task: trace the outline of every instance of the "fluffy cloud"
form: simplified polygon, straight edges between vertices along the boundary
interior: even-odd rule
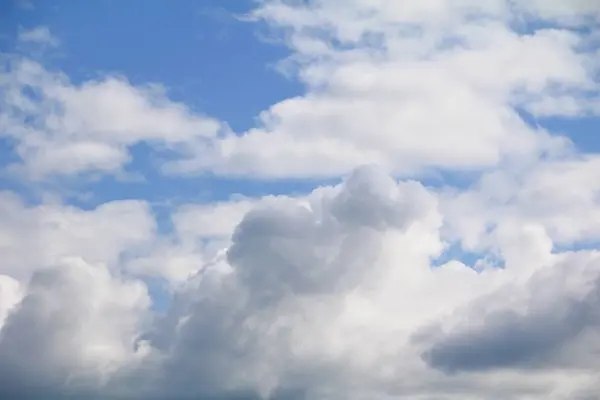
[[[457,261],[432,269],[431,262],[444,249],[440,229],[443,220],[434,195],[412,181],[398,184],[375,169],[367,168],[356,171],[342,186],[312,194],[307,201],[286,201],[249,212],[235,231],[226,259],[203,271],[187,294],[181,297],[172,312],[186,317],[167,316],[153,340],[168,351],[164,379],[169,391],[175,386],[185,392],[216,393],[255,392],[285,398],[299,392],[302,398],[348,398],[355,389],[382,396],[442,395],[450,390],[458,397],[496,393],[499,398],[527,393],[541,398],[567,396],[592,383],[598,367],[592,357],[578,357],[597,342],[596,290],[600,271],[599,254],[592,252],[552,254],[552,245],[525,249],[539,256],[507,261],[504,269],[487,269],[478,273]],[[426,366],[447,371],[446,363],[458,364],[451,371],[497,369],[474,380],[440,375]],[[563,369],[561,379],[548,383],[555,372],[547,370],[547,360],[555,360]],[[531,359],[540,362],[517,374],[501,368],[518,366]],[[521,244],[512,242],[505,247],[514,249]],[[413,383],[397,383],[400,378]],[[178,337],[174,343],[167,338]],[[584,342],[577,341],[584,334]]]
[[[74,84],[63,74],[47,70],[37,62],[21,58],[10,58],[5,73],[0,74],[0,84],[2,88],[0,123],[2,135],[10,140],[22,162],[12,167],[26,177],[38,180],[56,175],[73,175],[89,172],[116,174],[122,171],[131,159],[129,148],[135,144],[146,143],[168,152],[188,149],[216,136],[225,126],[211,118],[193,114],[186,106],[168,100],[161,85],[134,86],[123,77],[109,77],[96,81],[88,81],[80,85]]]
[[[600,240],[599,220],[600,188],[596,174],[600,161],[598,155],[589,155],[582,158],[536,163],[529,167],[521,167],[517,169],[505,169],[484,174],[478,183],[468,190],[460,192],[451,189],[442,193],[442,207],[447,218],[445,228],[449,237],[459,238],[463,247],[471,251],[487,251],[515,238],[518,230],[524,227],[535,236],[536,226],[543,228],[544,234],[557,246],[592,245]],[[514,257],[522,257],[522,252]]]
[[[597,34],[581,28],[600,17],[596,2],[464,0],[406,2],[317,0],[305,2],[273,1],[261,2],[251,17],[280,32],[292,53],[280,68],[305,83],[307,94],[275,104],[259,116],[260,126],[238,135],[229,132],[225,124],[170,100],[159,85],[135,86],[119,76],[76,84],[39,63],[13,56],[1,74],[0,132],[13,143],[20,160],[8,168],[36,181],[59,175],[85,177],[88,172],[119,174],[127,169],[131,147],[142,142],[165,154],[164,173],[212,172],[265,178],[344,176],[339,184],[318,187],[303,196],[273,196],[177,206],[170,211],[171,230],[160,232],[147,202],[140,200],[111,201],[86,210],[51,200],[32,205],[13,192],[0,192],[0,398],[228,399],[595,399],[600,391],[598,352],[600,348],[600,204],[599,155],[578,153],[568,139],[525,122],[523,115],[579,116],[596,112],[598,58],[593,49]],[[415,180],[432,169],[473,171],[473,182],[464,187],[451,181],[435,189]],[[168,283],[169,301],[152,298],[152,278]]]
[[[117,269],[121,256],[128,252],[133,252],[151,242],[154,236],[155,222],[146,203],[139,201],[119,201],[106,203],[93,210],[85,211],[74,207],[51,203],[28,207],[15,195],[0,191],[0,251],[2,262],[0,273],[6,274],[25,283],[37,268],[55,264],[65,257],[82,257],[90,263],[102,263]]]
[[[356,0],[344,5],[336,1],[316,1],[304,2],[266,1],[254,12],[253,17],[285,33],[285,43],[293,53],[281,66],[284,71],[299,78],[307,87],[307,94],[277,103],[260,115],[261,125],[237,137],[228,137],[217,142],[213,156],[202,153],[194,159],[182,161],[173,165],[176,171],[214,170],[220,173],[273,177],[336,176],[364,163],[377,163],[396,173],[410,174],[433,168],[460,170],[493,166],[504,160],[560,151],[564,142],[524,123],[519,111],[524,109],[536,115],[574,115],[587,113],[596,107],[589,94],[597,89],[598,56],[590,48],[597,48],[595,37],[570,28],[585,24],[589,15],[597,15],[597,6],[566,7],[550,2],[539,3],[494,1],[374,2]],[[541,18],[553,27],[528,31],[527,21]]]
[[[143,346],[136,347],[136,336],[142,322],[143,313],[150,303],[145,286],[138,282],[122,282],[110,276],[109,271],[101,265],[91,265],[80,259],[66,258],[55,266],[37,270],[30,281],[25,296],[4,322],[0,337],[0,395],[9,398],[42,398],[49,396],[90,391],[104,383],[111,372],[133,361],[144,350]]]
[[[600,255],[596,252],[554,253],[545,228],[529,230],[531,240],[525,249],[518,240],[502,243],[505,254],[523,250],[520,258],[505,257],[505,268],[484,268],[480,273],[456,260],[435,268],[431,264],[444,250],[442,198],[415,181],[396,182],[376,167],[359,168],[340,186],[320,188],[304,198],[273,198],[247,212],[235,230],[228,251],[205,264],[178,289],[169,312],[143,324],[148,300],[140,284],[112,277],[106,268],[71,259],[35,273],[20,304],[13,308],[4,325],[0,349],[32,348],[44,355],[43,362],[32,365],[27,357],[2,357],[12,371],[28,371],[31,386],[80,393],[165,398],[195,396],[302,398],[335,398],[444,396],[451,392],[458,398],[494,393],[501,398],[527,394],[540,398],[560,398],[593,386],[598,364],[588,351],[598,345],[597,283],[600,278]],[[30,338],[11,333],[37,320],[45,321]],[[446,371],[464,373],[446,376]],[[13,387],[14,394],[25,388]]]
[[[118,173],[131,160],[130,147],[144,142],[171,161],[160,165],[164,173],[186,174],[210,171],[219,174],[273,178],[294,177],[328,177],[346,174],[358,165],[376,163],[397,174],[409,175],[435,169],[463,170],[490,167],[506,161],[564,152],[565,140],[526,123],[522,117],[523,109],[535,116],[585,115],[598,113],[597,79],[600,65],[597,53],[597,35],[584,27],[599,14],[596,6],[584,1],[565,6],[553,1],[442,1],[409,3],[353,1],[340,13],[338,1],[312,1],[302,4],[274,0],[261,3],[250,17],[283,33],[292,55],[281,64],[282,71],[300,79],[306,88],[306,94],[276,103],[259,115],[259,125],[245,132],[232,133],[223,122],[193,112],[184,105],[170,100],[161,85],[134,86],[124,78],[112,77],[73,85],[66,77],[25,59],[11,61],[0,79],[3,89],[1,131],[13,140],[27,175],[35,179],[86,172]],[[533,29],[531,21],[545,27]]]
[[[17,280],[7,275],[0,275],[0,330],[10,310],[15,306],[15,305],[21,301],[22,296],[20,284]]]
[[[594,371],[600,368],[594,357],[589,357],[598,349],[598,295],[600,287],[598,277],[599,259],[597,254],[567,254],[556,257],[558,261],[549,269],[544,269],[535,273],[524,286],[516,289],[514,295],[523,298],[523,303],[514,305],[504,299],[505,291],[492,294],[482,302],[467,309],[461,317],[464,321],[446,333],[428,350],[424,353],[424,357],[431,366],[450,372],[465,370],[477,371],[498,368],[519,367],[523,368],[586,367]],[[504,305],[493,310],[484,310],[488,302],[500,304],[504,301]]]
[[[127,270],[143,275],[164,278],[172,284],[177,285],[186,282],[189,277],[196,273],[208,263],[221,256],[230,243],[231,234],[247,212],[259,204],[265,205],[277,200],[277,197],[266,196],[258,199],[254,198],[242,198],[235,200],[204,204],[183,204],[173,211],[171,215],[173,231],[169,236],[160,238],[158,242],[154,243],[150,252],[137,254],[140,256],[131,259],[127,266]]]

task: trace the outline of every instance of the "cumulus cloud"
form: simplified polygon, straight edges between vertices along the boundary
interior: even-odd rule
[[[166,96],[164,88],[156,84],[139,87],[133,85],[122,77],[112,76],[78,85],[70,82],[67,76],[57,72],[47,70],[37,62],[25,58],[11,58],[0,78],[2,87],[0,124],[3,136],[10,140],[22,162],[12,166],[25,177],[38,180],[58,175],[71,176],[88,172],[115,174],[120,173],[131,159],[130,146],[144,142],[167,152],[180,151],[201,145],[204,141],[219,134],[226,127],[214,119],[193,113],[184,105],[172,101]]]
[[[144,311],[150,303],[145,286],[138,282],[122,282],[112,277],[106,267],[90,265],[81,259],[66,258],[54,267],[36,270],[29,283],[25,297],[6,319],[0,335],[0,393],[3,397],[24,398],[44,398],[46,390],[50,396],[56,393],[63,396],[79,391],[89,391],[106,381],[106,375],[127,363],[131,363],[143,348],[135,349],[134,344]]]
[[[275,197],[245,214],[234,231],[227,252],[206,263],[177,290],[172,306],[165,314],[146,321],[148,301],[140,283],[123,281],[104,267],[68,259],[56,267],[35,272],[21,302],[13,307],[3,327],[4,349],[39,349],[45,362],[32,365],[23,350],[3,358],[7,369],[29,375],[30,386],[69,392],[128,396],[132,398],[169,398],[190,396],[260,398],[341,398],[383,395],[399,397],[442,396],[450,390],[457,398],[495,393],[499,396],[517,396],[523,393],[559,398],[592,383],[598,366],[594,358],[584,353],[597,344],[597,284],[600,272],[599,256],[596,252],[552,253],[552,246],[526,249],[539,257],[522,256],[532,264],[526,268],[508,257],[505,269],[491,268],[478,272],[456,260],[436,268],[431,265],[444,249],[440,195],[414,181],[397,182],[375,167],[362,167],[338,186],[321,188],[302,198]],[[492,370],[477,379],[443,374],[435,370],[454,372]],[[21,337],[15,333],[37,320],[46,322],[31,333],[43,336]],[[525,368],[519,374],[501,370],[509,367]],[[516,249],[521,243],[507,242],[505,249]],[[552,378],[558,367],[563,369],[560,379]],[[26,389],[9,385],[14,394]]]
[[[187,309],[184,320],[169,314],[156,333],[156,342],[170,349],[164,379],[167,387],[208,394],[240,391],[285,397],[289,392],[312,398],[347,398],[355,390],[348,380],[367,393],[412,398],[420,394],[441,396],[450,389],[458,396],[493,394],[508,396],[529,393],[542,397],[569,395],[583,383],[590,385],[598,367],[591,357],[580,357],[567,350],[558,365],[566,368],[561,379],[549,384],[549,364],[534,364],[519,375],[490,374],[475,381],[458,378],[453,382],[429,369],[421,362],[448,372],[447,363],[458,364],[451,371],[513,366],[530,361],[560,359],[556,353],[584,333],[596,344],[596,283],[600,272],[597,252],[553,254],[551,246],[536,250],[542,257],[525,259],[534,264],[526,268],[509,259],[505,269],[489,269],[479,273],[456,261],[432,270],[431,259],[439,255],[443,247],[440,231],[442,220],[435,196],[419,184],[408,182],[398,184],[375,168],[358,169],[342,186],[313,193],[306,201],[288,200],[249,212],[237,227],[225,261],[218,262],[197,277],[197,281],[172,309],[175,314]],[[396,383],[399,378],[416,378],[412,383]],[[170,345],[167,332],[180,338]]]
[[[490,300],[502,304],[507,291],[491,295],[478,305],[464,311],[463,324],[446,333],[424,353],[424,358],[431,366],[450,372],[465,370],[477,371],[498,368],[552,368],[558,366],[571,368],[586,367],[596,372],[600,366],[590,354],[598,351],[598,324],[600,320],[597,310],[599,298],[598,253],[577,255],[566,255],[550,269],[537,272],[524,287],[515,290],[525,292],[516,295],[524,298],[525,302],[516,308],[509,303],[488,312],[482,309]]]
[[[543,228],[542,236],[546,236],[557,246],[584,245],[592,245],[600,240],[600,233],[598,229],[600,198],[600,187],[595,175],[600,161],[597,155],[588,155],[580,158],[535,163],[529,167],[520,167],[516,169],[503,169],[484,174],[478,182],[467,190],[459,192],[451,189],[442,193],[442,207],[447,216],[445,230],[450,237],[459,238],[463,247],[471,251],[486,251],[493,247],[498,250],[502,242],[514,241],[516,230],[529,226],[530,236],[535,234],[535,224]],[[514,258],[522,259],[522,250]],[[526,248],[532,247],[527,243]]]
[[[15,279],[7,275],[0,275],[0,330],[9,312],[15,305],[19,303],[22,297],[22,292],[20,283]]]
[[[225,123],[189,110],[185,105],[170,100],[161,85],[134,86],[124,78],[111,77],[76,85],[63,76],[26,59],[11,64],[2,80],[6,95],[2,98],[4,134],[12,138],[30,176],[40,179],[56,173],[70,175],[85,171],[116,172],[132,159],[128,148],[141,141],[157,151],[167,150],[161,170],[169,174],[192,174],[201,172],[269,178],[341,176],[359,165],[376,163],[397,174],[410,175],[435,169],[460,170],[492,167],[506,161],[564,152],[568,141],[525,122],[522,110],[538,117],[592,115],[598,113],[598,35],[584,28],[598,16],[597,7],[590,2],[518,1],[494,0],[482,2],[468,0],[402,4],[392,1],[352,1],[343,13],[337,1],[313,1],[302,3],[274,0],[261,3],[248,18],[265,24],[282,36],[291,54],[280,66],[281,71],[301,81],[306,89],[305,94],[272,105],[258,116],[259,125],[244,132],[232,133]]]
[[[229,137],[217,143],[214,157],[201,156],[175,164],[177,171],[215,170],[222,173],[270,177],[334,176],[349,171],[358,164],[377,163],[399,174],[412,174],[433,168],[460,170],[493,166],[505,160],[558,151],[566,143],[524,123],[519,109],[546,116],[578,114],[595,107],[586,92],[597,90],[598,57],[591,48],[598,48],[594,36],[570,28],[586,26],[587,17],[598,15],[596,6],[563,6],[549,2],[460,1],[398,3],[393,1],[372,2],[356,0],[346,5],[336,1],[314,1],[306,2],[266,1],[253,13],[253,17],[284,33],[284,43],[293,53],[281,66],[283,71],[300,79],[307,88],[306,94],[277,103],[260,115],[261,125],[237,137]],[[529,31],[525,28],[530,20],[548,23],[551,27]],[[575,104],[564,108],[543,105],[559,101]]]
[[[593,399],[599,392],[600,315],[598,310],[600,287],[600,187],[598,154],[579,154],[567,138],[525,122],[523,114],[579,116],[592,109],[597,86],[598,58],[588,25],[599,18],[600,8],[593,2],[475,0],[380,2],[323,0],[304,2],[270,0],[260,3],[250,17],[281,33],[292,54],[279,67],[306,85],[306,94],[273,105],[259,116],[260,126],[236,135],[223,123],[171,100],[160,85],[137,86],[118,76],[74,84],[67,76],[21,57],[12,57],[0,75],[0,132],[12,142],[19,161],[8,168],[35,183],[58,175],[85,178],[88,172],[116,174],[127,169],[132,147],[141,142],[166,156],[162,172],[236,174],[257,178],[341,176],[342,180],[299,196],[283,195],[176,206],[169,213],[172,230],[160,231],[147,201],[115,200],[87,210],[47,199],[35,205],[13,192],[0,192],[0,398],[222,399]],[[473,171],[473,182],[461,187],[451,180],[435,188],[417,180],[432,169]],[[147,281],[157,278],[167,283],[171,298],[159,305]]]
[[[80,256],[92,263],[102,263],[114,268],[118,267],[121,256],[128,252],[135,252],[137,248],[142,248],[153,240],[155,229],[155,222],[146,203],[142,201],[118,201],[106,203],[93,210],[85,211],[72,206],[50,203],[37,206],[28,206],[18,197],[8,192],[0,192],[0,248],[2,252],[2,267],[1,272],[21,281],[25,282],[38,267],[56,264],[64,257]]]

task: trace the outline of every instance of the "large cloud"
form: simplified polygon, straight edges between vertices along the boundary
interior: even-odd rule
[[[483,396],[485,392],[510,397],[527,392],[540,397],[570,395],[582,385],[591,385],[598,366],[584,351],[598,345],[596,284],[600,273],[600,261],[598,253],[553,253],[546,241],[532,242],[531,256],[522,255],[532,265],[522,265],[522,260],[508,259],[505,269],[487,269],[478,274],[458,261],[432,269],[430,261],[442,251],[441,220],[435,196],[416,183],[396,183],[375,168],[358,169],[342,186],[313,193],[307,200],[286,200],[250,211],[237,228],[226,258],[203,271],[154,333],[156,343],[168,350],[164,378],[167,389],[212,394],[230,390],[286,397],[288,393],[302,393],[302,398],[348,398],[352,392],[413,398],[419,395],[442,395],[449,390],[459,396]],[[531,358],[535,360],[521,376],[490,373],[476,379],[444,377],[427,368],[426,364],[446,371],[475,370],[526,365]],[[564,368],[561,378],[551,385],[547,382],[556,369]],[[513,249],[521,243],[505,244],[505,249]]]
[[[143,312],[151,304],[145,286],[139,282],[123,282],[112,277],[103,265],[91,265],[80,259],[64,259],[56,266],[37,270],[28,285],[25,296],[5,320],[0,336],[0,395],[5,398],[43,398],[47,395],[66,396],[81,391],[85,393],[104,383],[110,373],[134,361],[136,356],[143,351],[143,347],[136,348],[136,336],[141,327]]]
[[[505,160],[556,151],[562,141],[547,136],[543,129],[529,127],[518,112],[524,109],[536,115],[577,115],[592,112],[596,107],[598,56],[590,48],[595,48],[595,37],[573,27],[585,27],[591,17],[597,16],[597,6],[561,6],[556,2],[462,1],[405,2],[387,1],[319,1],[297,2],[273,0],[262,2],[252,16],[282,33],[292,54],[281,66],[284,71],[299,78],[307,87],[306,94],[277,103],[260,115],[261,125],[237,137],[227,137],[215,144],[215,151],[169,166],[170,171],[185,172],[212,170],[220,173],[272,177],[331,176],[347,172],[360,163],[377,163],[402,175],[435,168],[461,170],[493,166]],[[532,30],[528,20],[549,28]]]
[[[392,287],[386,294],[384,283],[413,279],[427,273],[427,256],[441,251],[441,244],[435,234],[440,222],[435,206],[435,198],[417,183],[398,184],[372,166],[357,170],[341,187],[319,190],[303,200],[282,198],[249,212],[236,229],[225,260],[203,270],[187,293],[183,292],[171,311],[150,337],[167,355],[164,376],[166,389],[213,394],[223,390],[257,392],[267,394],[281,390],[307,390],[319,371],[339,380],[347,373],[357,373],[375,365],[378,356],[385,355],[387,348],[376,346],[354,353],[360,337],[349,335],[356,328],[375,335],[386,323],[378,320],[373,297],[393,296]],[[403,251],[407,261],[412,259],[420,264],[392,265],[393,255]],[[351,307],[354,302],[365,311],[357,320]],[[364,324],[370,320],[383,326]]]
[[[600,253],[577,255],[566,255],[549,270],[543,270],[535,274],[524,288],[517,288],[512,295],[525,298],[516,307],[504,298],[507,293],[505,289],[482,299],[474,299],[473,310],[468,309],[462,317],[463,322],[441,337],[423,356],[431,366],[450,372],[465,370],[472,371],[500,368],[553,368],[557,366],[576,368],[588,368],[596,372],[600,367],[595,356],[589,356],[599,350],[600,316],[598,312],[600,284]],[[489,311],[483,310],[489,303],[504,304]]]
[[[543,227],[527,231],[535,239],[521,259],[506,259],[505,269],[487,268],[478,273],[456,260],[432,269],[432,261],[443,252],[442,218],[437,195],[416,182],[396,182],[376,167],[362,167],[337,187],[324,187],[303,198],[272,198],[248,212],[234,231],[228,251],[203,266],[179,289],[167,313],[143,324],[148,302],[139,284],[112,277],[106,268],[68,259],[56,267],[34,273],[23,300],[7,318],[0,339],[4,365],[32,388],[50,388],[57,391],[138,398],[220,397],[333,398],[448,396],[477,398],[489,393],[514,399],[526,392],[539,398],[561,398],[592,385],[598,364],[586,351],[598,346],[597,285],[600,272],[600,254],[589,252],[553,254]],[[506,242],[504,249],[516,249],[521,243]],[[435,371],[463,372],[467,375],[446,375]],[[15,394],[26,388],[8,384]]]

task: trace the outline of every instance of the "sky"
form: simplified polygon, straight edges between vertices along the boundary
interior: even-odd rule
[[[600,382],[600,3],[594,0],[352,0],[126,1],[8,0],[0,4],[0,398],[47,399],[235,399],[246,400],[533,399],[600,399]]]

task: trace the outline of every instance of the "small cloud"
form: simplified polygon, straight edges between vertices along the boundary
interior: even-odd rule
[[[35,5],[29,0],[15,0],[15,3],[17,7],[25,10],[31,10],[35,9]]]
[[[44,26],[40,26],[29,30],[21,30],[19,33],[18,39],[20,42],[41,44],[46,45],[53,47],[57,47],[60,43],[58,39],[51,33],[48,27]]]

